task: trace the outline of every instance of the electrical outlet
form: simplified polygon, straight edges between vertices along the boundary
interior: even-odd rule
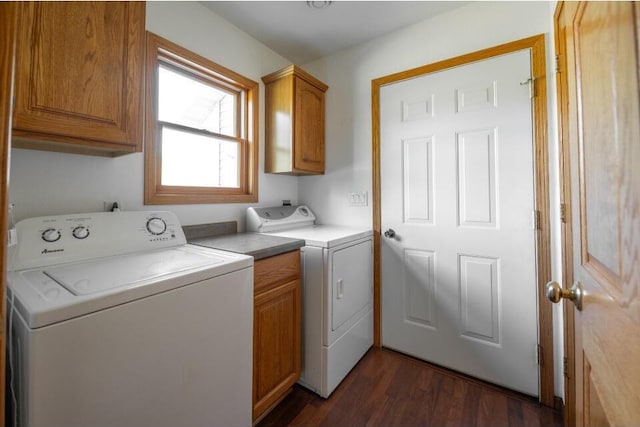
[[[349,206],[355,207],[368,206],[368,194],[367,190],[362,192],[351,192],[347,193],[348,203]]]
[[[103,208],[105,212],[109,212],[113,210],[114,204],[117,204],[119,210],[122,210],[122,203],[119,201],[104,201],[103,204]]]

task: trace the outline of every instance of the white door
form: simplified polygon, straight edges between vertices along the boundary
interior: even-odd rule
[[[516,52],[381,87],[380,93],[381,171],[381,230],[395,230],[395,237],[382,237],[382,345],[464,373],[532,395],[538,396],[536,276],[532,119],[530,85],[525,83],[531,77],[530,50]]]

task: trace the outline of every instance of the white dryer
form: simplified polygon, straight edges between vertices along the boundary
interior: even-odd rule
[[[53,216],[23,220],[17,224],[18,245],[11,248],[7,290],[9,327],[8,352],[11,386],[7,392],[12,403],[12,424],[19,427],[206,426],[251,426],[253,275],[253,259],[247,256],[188,245],[176,216],[168,212],[119,212]]]
[[[247,212],[247,231],[252,231],[305,240],[305,245],[301,250],[303,277],[303,351],[302,372],[299,383],[324,397],[328,397],[373,344],[373,238],[372,229],[315,224],[315,216],[307,206],[282,206],[266,208],[249,208]]]

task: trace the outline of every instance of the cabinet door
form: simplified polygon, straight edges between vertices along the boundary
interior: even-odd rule
[[[293,385],[300,375],[301,367],[300,357],[301,345],[301,280],[294,280],[255,296],[254,307],[254,330],[253,419],[255,420],[276,402]]]
[[[324,157],[325,153],[324,130],[325,117],[324,92],[302,79],[295,78],[295,118],[294,157],[294,168],[305,172],[324,173]]]
[[[145,2],[26,2],[21,4],[16,69],[16,90],[13,126],[14,136],[42,141],[54,141],[26,148],[54,149],[67,147],[58,151],[86,151],[87,146],[110,155],[141,150],[141,122],[143,113],[141,100]],[[19,141],[17,146],[26,146]]]

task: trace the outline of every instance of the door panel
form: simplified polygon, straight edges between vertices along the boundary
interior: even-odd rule
[[[614,291],[619,291],[621,282],[619,243],[620,235],[609,231],[620,229],[618,205],[620,193],[621,170],[617,166],[623,153],[620,143],[625,137],[624,133],[635,128],[618,128],[618,115],[622,112],[637,113],[637,105],[627,105],[631,97],[618,98],[623,82],[632,82],[631,76],[620,75],[619,62],[625,58],[634,58],[633,45],[629,45],[626,53],[616,44],[617,39],[633,39],[633,25],[618,25],[621,17],[615,15],[607,27],[594,32],[593,27],[605,25],[607,13],[616,13],[618,7],[584,6],[578,10],[575,23],[576,67],[580,72],[577,83],[577,95],[581,101],[581,113],[578,118],[583,135],[578,149],[581,162],[579,179],[581,222],[587,226],[580,229],[582,245],[582,262],[587,269],[604,275],[608,286]],[[600,83],[591,85],[601,79],[611,82],[611,86]],[[633,21],[630,14],[628,21]]]
[[[457,135],[458,184],[457,188],[458,200],[458,217],[460,226],[475,226],[496,227],[496,189],[495,174],[496,162],[495,139],[496,129],[490,128],[477,131],[464,132]]]
[[[498,289],[498,259],[465,255],[459,255],[460,298],[461,316],[461,333],[463,337],[499,344],[500,328]]]
[[[435,277],[434,273],[435,255],[432,251],[405,250],[405,258],[404,262],[407,267],[408,274],[404,281],[405,321],[415,323],[419,325],[434,328],[436,327],[436,312]]]
[[[538,395],[536,276],[533,170],[532,111],[528,80],[531,76],[530,50],[523,50],[490,59],[420,76],[382,87],[380,93],[381,222],[383,230],[394,229],[396,236],[381,241],[382,316],[382,343],[386,346],[533,395]]]
[[[638,4],[627,2],[568,2],[558,4],[556,28],[561,30],[559,53],[565,54],[560,80],[561,94],[567,98],[561,119],[569,160],[566,172],[570,185],[570,203],[573,234],[573,260],[568,260],[566,267],[572,270],[574,279],[584,286],[583,311],[575,311],[575,347],[569,355],[575,357],[575,374],[569,389],[575,389],[575,403],[570,401],[577,425],[636,425],[640,419],[640,338],[640,186],[640,101],[638,83]]]
[[[433,168],[433,139],[428,137],[426,138],[416,138],[403,141],[403,155],[402,159],[403,163],[402,167],[404,172],[403,179],[404,209],[404,223],[414,223],[433,224],[433,178],[432,174]]]

